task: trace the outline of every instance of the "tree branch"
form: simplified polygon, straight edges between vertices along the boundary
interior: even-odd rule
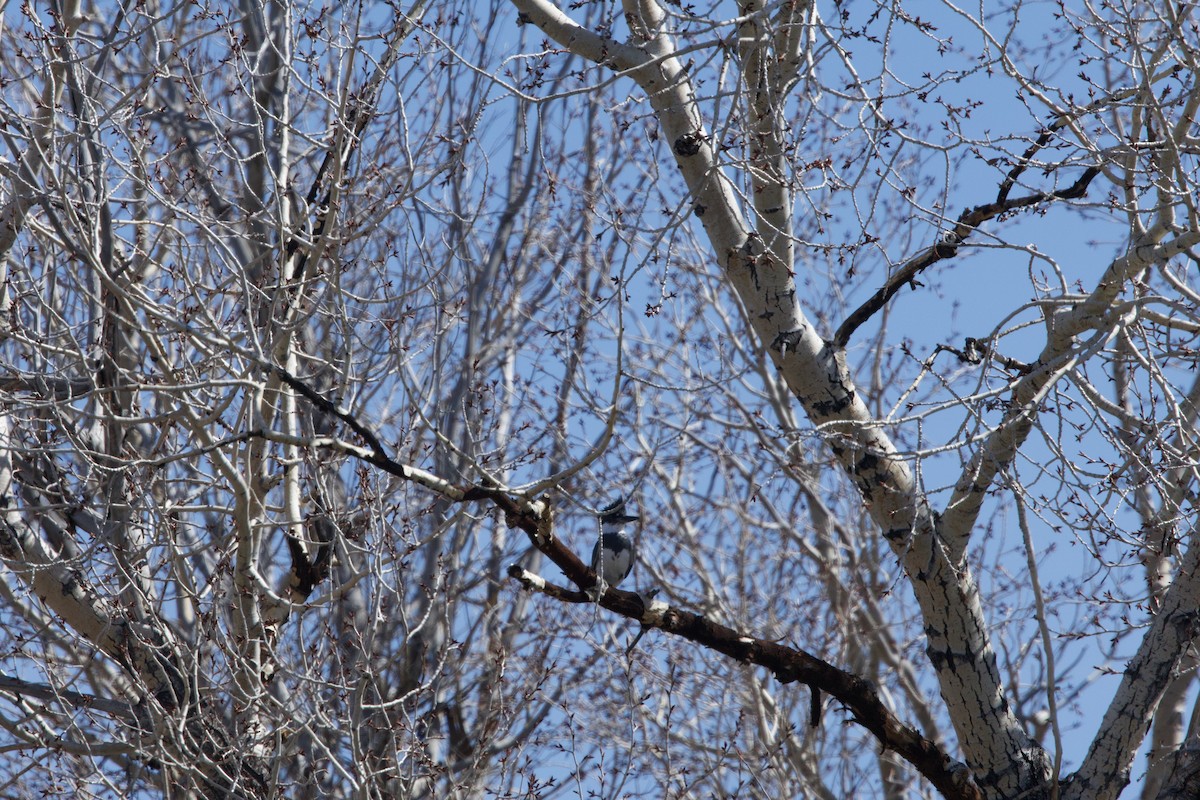
[[[1175,753],[1169,756],[1171,763],[1168,776],[1155,800],[1193,800],[1200,795],[1200,735],[1192,734]]]
[[[46,684],[34,683],[0,673],[0,691],[16,697],[31,697],[50,702],[60,702],[79,710],[93,709],[131,724],[135,724],[139,721],[131,704],[55,687]]]
[[[407,13],[401,14],[390,32],[386,34],[387,48],[371,76],[358,92],[351,94],[347,102],[348,110],[344,120],[340,123],[310,185],[306,198],[306,211],[313,208],[324,185],[325,190],[317,209],[317,216],[310,239],[314,243],[322,241],[327,234],[330,222],[336,215],[332,207],[342,174],[360,143],[366,127],[375,116],[381,90],[385,80],[400,56],[400,45],[416,29],[426,8],[427,0],[416,0]],[[293,280],[302,274],[310,253],[306,251],[297,257],[290,276]],[[285,249],[285,262],[291,261],[302,241],[293,236],[287,242]]]
[[[682,637],[741,663],[765,667],[782,684],[798,682],[806,684],[815,692],[825,692],[837,699],[850,711],[853,721],[870,731],[884,749],[892,750],[908,762],[949,800],[982,800],[983,795],[970,779],[970,772],[964,764],[953,759],[937,744],[903,723],[887,708],[870,682],[826,662],[799,648],[787,646],[735,630],[700,615],[669,606],[661,601],[646,602],[638,593],[609,588],[599,599],[599,605],[643,625]],[[585,593],[556,586],[514,564],[507,572],[527,589],[536,590],[561,602],[576,603],[589,602]]]
[[[1059,377],[1073,366],[1077,337],[1089,330],[1107,331],[1121,321],[1109,313],[1115,299],[1129,282],[1152,264],[1162,263],[1200,241],[1200,231],[1190,231],[1165,244],[1159,244],[1168,232],[1161,226],[1150,230],[1123,255],[1109,264],[1090,295],[1057,313],[1047,315],[1047,341],[1038,359],[1014,387],[1007,411],[965,468],[941,517],[943,542],[954,559],[961,559],[987,492],[997,475],[1012,462],[1017,450],[1031,431],[1037,415],[1037,406]]]
[[[915,279],[921,272],[940,261],[955,258],[960,246],[985,222],[1006,213],[1053,200],[1074,199],[1084,196],[1090,183],[1101,171],[1099,166],[1088,167],[1070,187],[1052,192],[1039,192],[1010,200],[1007,196],[1012,181],[1020,172],[1016,167],[1002,185],[996,201],[964,210],[950,230],[944,233],[942,241],[922,251],[902,265],[875,294],[849,315],[837,329],[832,339],[833,344],[840,348],[845,347],[856,330],[864,324],[888,302],[905,285],[916,286]]]
[[[948,798],[978,800],[983,796],[969,779],[969,771],[936,744],[897,720],[887,709],[868,682],[799,650],[747,635],[697,615],[653,601],[648,609],[638,594],[610,588],[599,598],[599,605],[641,623],[693,641],[739,661],[766,667],[783,683],[801,682],[834,696],[851,709],[856,721],[872,732],[882,745],[904,757]],[[517,566],[509,567],[509,574],[525,586],[567,603],[591,602],[585,592],[597,583],[596,574],[554,534],[549,504],[533,504],[491,487],[458,487],[442,496],[459,502],[488,501],[505,513],[506,523],[525,532],[535,547],[552,561],[580,590],[561,588]],[[324,398],[300,380],[276,367],[275,371],[291,387],[325,411],[349,424],[372,448],[359,456],[376,466],[392,465],[391,473],[411,481],[412,468],[402,465],[382,453],[378,437],[357,419]]]
[[[1176,667],[1183,652],[1200,634],[1200,551],[1197,545],[1197,529],[1193,527],[1190,536],[1191,543],[1174,582],[1164,595],[1158,611],[1144,635],[1138,650],[1123,671],[1121,682],[1084,760],[1068,784],[1063,800],[1114,800],[1129,782],[1130,765],[1145,735],[1163,692],[1174,677]],[[1180,766],[1181,772],[1169,784],[1194,780],[1194,768],[1185,760]]]
[[[845,350],[821,339],[802,309],[793,264],[782,261],[765,246],[764,238],[747,226],[737,192],[718,160],[696,99],[696,92],[665,31],[640,52],[645,62],[627,72],[646,93],[690,193],[694,209],[727,280],[745,306],[750,322],[784,381],[862,495],[867,508],[909,576],[926,624],[929,656],[971,769],[988,784],[980,787],[993,796],[1046,781],[1051,764],[1043,749],[1025,733],[1006,701],[976,584],[965,559],[952,559],[941,541],[940,523],[921,492],[906,461],[867,408],[848,366]],[[575,45],[574,27],[558,23],[541,28],[577,55],[588,55]],[[550,6],[544,2],[513,0],[518,9]]]

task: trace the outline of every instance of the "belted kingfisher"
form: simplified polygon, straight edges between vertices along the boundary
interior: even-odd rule
[[[625,514],[625,498],[620,498],[600,511],[601,535],[593,550],[591,567],[603,580],[608,586],[615,587],[630,573],[634,560],[634,542],[628,530],[628,523],[640,520],[639,516]]]

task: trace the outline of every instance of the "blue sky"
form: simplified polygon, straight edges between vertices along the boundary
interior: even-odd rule
[[[769,522],[768,502],[792,516],[801,536],[809,523],[773,453],[760,455],[756,433],[780,431],[746,352],[736,349],[748,339],[688,205],[665,142],[632,84],[550,53],[527,60],[579,72],[556,85],[571,95],[526,108],[526,119],[546,125],[547,142],[525,136],[557,183],[539,182],[535,198],[546,215],[544,269],[551,292],[520,297],[535,342],[518,340],[513,383],[488,385],[497,408],[512,399],[519,420],[533,419],[532,404],[551,406],[573,343],[566,331],[580,307],[595,311],[568,432],[572,456],[594,443],[614,384],[618,324],[626,327],[624,405],[613,446],[569,488],[560,521],[582,556],[591,550],[592,520],[587,511],[623,490],[637,490],[637,510],[645,516],[643,568],[679,582],[671,588],[699,609],[708,591],[724,596],[745,590],[744,615],[835,659],[838,631],[824,631],[805,585],[781,592],[803,569],[767,560],[795,543],[743,531],[738,540],[726,528],[742,503]],[[961,209],[991,201],[1010,162],[1050,119],[1050,110],[1003,73],[994,47],[947,6],[932,19],[938,29],[868,18],[878,6],[847,2],[821,6],[832,25],[841,8],[849,15],[835,42],[852,57],[863,92],[848,88],[849,74],[833,44],[818,42],[817,81],[802,84],[789,103],[789,119],[804,191],[796,205],[800,301],[826,335],[885,280],[891,269],[930,244]],[[976,390],[983,368],[963,365],[945,351],[911,394],[912,410],[900,403],[936,347],[1004,331],[999,350],[1009,358],[1032,361],[1045,339],[1039,310],[1024,305],[1061,291],[1049,267],[1056,264],[1069,291],[1087,291],[1127,237],[1123,220],[1100,207],[1109,186],[1102,175],[1084,201],[1047,206],[988,223],[955,260],[939,262],[855,335],[850,349],[864,387],[870,380],[875,335],[886,322],[882,406],[896,408],[894,431],[903,449],[920,450],[921,480],[940,508],[971,449],[951,446],[971,430],[971,414],[952,400]],[[1051,443],[1034,434],[1016,468],[1027,485],[1042,584],[1052,596],[1051,626],[1087,635],[1067,641],[1059,665],[1081,691],[1064,710],[1066,771],[1079,762],[1117,682],[1096,668],[1116,668],[1137,640],[1136,630],[1109,658],[1107,626],[1124,607],[1115,604],[1104,619],[1087,619],[1103,593],[1134,600],[1145,591],[1133,552],[1119,540],[1094,541],[1068,521],[1037,512],[1059,483],[1039,468],[1057,463]],[[361,284],[386,296],[385,281],[425,255],[433,265],[452,236],[441,226],[461,186],[480,211],[478,239],[485,244],[499,215],[516,105],[500,84],[466,72],[475,83],[441,103],[397,103],[389,96],[367,144],[386,139],[408,124],[416,138],[462,131],[470,170],[462,184],[426,186],[417,193],[405,241]],[[655,694],[677,673],[691,646],[648,635],[632,665],[619,654],[632,629],[590,609],[565,609],[538,597],[537,620],[551,626],[570,620],[583,639],[557,638],[547,648],[550,659],[600,656],[600,668],[622,702]],[[1036,634],[1023,543],[1008,499],[1000,495],[982,518],[973,556],[999,649],[1018,650]],[[1022,7],[1019,24],[1027,42],[1008,51],[1022,70],[1060,88],[1055,102],[1087,97],[1089,66],[1053,38],[1056,5],[1036,2]],[[419,362],[429,329],[400,322],[388,346],[414,347],[412,387],[380,389],[371,369],[394,364],[388,351],[353,354],[374,383],[362,393],[362,412],[401,431],[408,388],[436,415],[442,363]],[[415,317],[433,308],[448,352],[459,352],[469,327],[453,310],[480,248],[464,247],[414,293]],[[730,66],[716,42],[733,31],[731,6],[712,8],[718,27],[689,23],[696,78],[707,113],[730,114]],[[488,32],[481,69],[509,81],[528,64],[512,57],[540,50],[542,38],[505,5],[497,16],[472,22]],[[548,459],[523,454],[547,447],[543,429],[515,427],[511,442],[493,443],[515,484],[545,477]],[[1071,184],[1087,163],[1083,150],[1053,143],[1043,154],[1056,170],[1029,169],[1013,195]],[[1090,426],[1077,392],[1066,387],[1050,401],[1084,427],[1063,437],[1066,458],[1109,451],[1099,428]],[[909,590],[897,579],[882,602],[914,659],[925,667]],[[673,496],[654,476],[633,487],[624,486],[651,456],[692,469],[685,496]],[[1139,525],[1115,495],[1086,491],[1104,466],[1084,463],[1082,510],[1107,510],[1130,533]],[[595,145],[596,226],[581,232],[570,215],[588,177],[588,145]],[[417,96],[445,54],[436,50],[403,64],[402,89]],[[843,479],[825,476],[831,504],[853,525],[863,516]],[[747,480],[683,437],[692,432],[710,442],[728,436],[730,461],[749,465]],[[700,670],[680,683],[706,702],[721,690]],[[689,521],[701,529],[701,547],[684,552],[672,528]],[[735,399],[765,416],[758,431],[729,411]],[[478,93],[479,120],[453,117],[472,90]],[[585,4],[573,14],[607,14],[622,29],[616,5]],[[794,434],[817,464],[825,458],[810,430]],[[585,254],[598,267],[581,290],[572,280]],[[480,524],[472,555],[505,533]],[[1002,38],[1010,17],[988,6],[989,26]],[[771,687],[784,701],[806,710],[798,688]],[[316,112],[306,133],[319,142],[328,122]],[[571,706],[564,704],[552,732],[572,728]],[[829,712],[829,736],[844,736],[841,711]],[[615,706],[618,719],[634,727],[636,705]],[[364,301],[359,325],[377,325],[376,308]],[[1005,378],[994,370],[985,378],[1002,399]],[[715,588],[700,585],[701,567],[725,583]],[[994,422],[999,412],[980,403],[971,409]],[[386,248],[361,243],[364,262]],[[576,768],[567,752],[551,774]],[[864,110],[864,94],[892,130]],[[507,544],[514,557],[527,548],[513,535]],[[530,255],[515,249],[503,271]],[[721,394],[730,384],[745,392],[740,398]],[[1146,618],[1136,605],[1129,610],[1134,624]],[[747,543],[762,548],[738,560]],[[862,549],[884,548],[875,536]],[[559,273],[550,256],[565,257]],[[1090,375],[1103,391],[1102,371]]]

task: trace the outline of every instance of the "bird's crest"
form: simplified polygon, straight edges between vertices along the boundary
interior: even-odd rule
[[[625,510],[627,498],[619,496],[616,500],[600,510],[599,514],[600,518],[603,523],[618,523],[635,521],[641,519],[636,515],[628,515]]]

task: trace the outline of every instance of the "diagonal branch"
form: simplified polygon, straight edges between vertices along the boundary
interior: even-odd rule
[[[375,116],[383,83],[400,56],[400,46],[418,26],[427,6],[427,0],[416,0],[407,13],[397,12],[398,19],[390,32],[385,37],[388,46],[371,76],[359,90],[351,94],[347,102],[347,112],[310,185],[306,198],[306,209],[312,209],[321,195],[311,237],[311,242],[321,242],[326,235],[331,219],[335,217],[336,193],[343,173],[361,142],[364,131]],[[292,269],[292,278],[302,275],[310,253],[306,251],[298,255]],[[285,246],[285,262],[290,261],[302,244],[300,238],[292,237]]]
[[[1193,527],[1190,545],[1174,582],[1164,595],[1158,611],[1144,635],[1137,652],[1125,668],[1121,682],[1084,760],[1067,785],[1063,800],[1114,800],[1129,782],[1130,765],[1145,736],[1163,693],[1175,676],[1181,655],[1200,635],[1200,551],[1196,541],[1197,531]],[[1193,760],[1192,767],[1185,766],[1178,778],[1182,783],[1195,777]]]
[[[1039,402],[1061,376],[1073,366],[1079,336],[1090,329],[1100,331],[1101,338],[1108,338],[1105,332],[1122,323],[1120,317],[1111,312],[1114,301],[1127,285],[1149,267],[1166,261],[1200,242],[1200,231],[1188,232],[1164,244],[1160,244],[1169,231],[1160,226],[1151,229],[1122,256],[1110,263],[1090,295],[1047,317],[1047,343],[1029,371],[1014,386],[1007,410],[999,423],[977,450],[956,484],[954,492],[941,518],[942,538],[953,559],[962,557],[987,492],[998,474],[1010,464],[1031,430],[1036,419]]]
[[[0,673],[0,691],[15,698],[31,697],[48,702],[58,702],[77,710],[85,711],[91,709],[104,713],[130,724],[137,724],[139,720],[132,704],[40,683],[35,683]]]
[[[1077,199],[1084,196],[1090,183],[1102,171],[1100,166],[1088,167],[1077,181],[1067,188],[1051,192],[1038,192],[1010,200],[1009,194],[1019,178],[1032,164],[1034,156],[1044,148],[1059,131],[1070,126],[1078,119],[1110,105],[1124,101],[1142,91],[1142,86],[1120,89],[1079,108],[1059,114],[1028,147],[1002,181],[995,201],[963,211],[950,230],[944,232],[942,241],[910,258],[874,295],[848,316],[836,331],[832,341],[838,347],[845,347],[854,332],[889,301],[904,286],[912,283],[918,274],[939,261],[954,257],[962,243],[985,222],[1007,212],[1057,200]],[[1181,67],[1177,65],[1150,77],[1153,83],[1175,75]]]
[[[1019,172],[1018,167],[1006,178],[995,201],[964,210],[950,230],[944,233],[942,241],[921,251],[906,262],[865,302],[847,317],[837,329],[832,340],[834,345],[841,348],[847,345],[854,332],[885,306],[888,301],[906,285],[913,285],[917,276],[926,269],[943,260],[954,258],[961,244],[984,223],[1005,213],[1056,200],[1075,199],[1084,196],[1090,183],[1101,171],[1100,167],[1094,166],[1086,169],[1079,179],[1069,187],[1051,192],[1038,192],[1018,198],[1008,198],[1011,182]]]
[[[806,684],[815,692],[825,692],[840,701],[851,713],[853,721],[870,731],[884,749],[891,750],[903,758],[949,800],[982,800],[983,794],[971,781],[966,766],[953,759],[936,743],[902,722],[887,708],[869,681],[834,666],[800,649],[746,634],[702,616],[656,601],[646,602],[639,594],[610,588],[599,600],[600,605],[629,619],[638,621],[646,628],[654,628],[689,640],[741,663],[765,667],[783,684],[798,682]],[[573,603],[592,602],[584,592],[566,590],[513,564],[508,574],[528,589],[536,590],[562,602]],[[557,555],[543,550],[553,560]]]
[[[698,615],[654,601],[648,608],[638,594],[609,588],[598,601],[603,607],[643,624],[687,639],[738,661],[766,667],[783,683],[801,682],[838,699],[850,709],[856,721],[875,735],[881,745],[906,759],[947,797],[959,800],[981,800],[982,794],[969,778],[969,770],[951,758],[940,746],[901,722],[888,710],[868,681],[832,666],[804,651],[745,634]],[[560,588],[514,565],[508,573],[525,585],[564,602],[575,603],[590,602],[586,591],[597,584],[596,576],[554,532],[551,506],[544,502],[532,503],[527,499],[514,497],[499,488],[482,486],[456,486],[444,480],[435,482],[418,478],[416,469],[396,461],[385,452],[377,434],[359,420],[286,371],[275,366],[277,376],[324,412],[339,418],[366,442],[369,448],[343,450],[398,477],[424,485],[449,500],[459,502],[487,501],[505,514],[507,525],[523,530],[534,546],[554,563],[580,590]],[[275,438],[264,431],[253,434]]]
[[[139,679],[144,687],[167,709],[177,709],[193,701],[186,670],[179,656],[180,650],[170,628],[145,621],[131,620],[85,579],[71,562],[54,552],[18,510],[14,495],[16,480],[10,457],[0,457],[0,557],[8,569],[32,589],[48,608],[63,619],[77,632]],[[0,415],[0,453],[4,453],[11,440],[8,417]]]

